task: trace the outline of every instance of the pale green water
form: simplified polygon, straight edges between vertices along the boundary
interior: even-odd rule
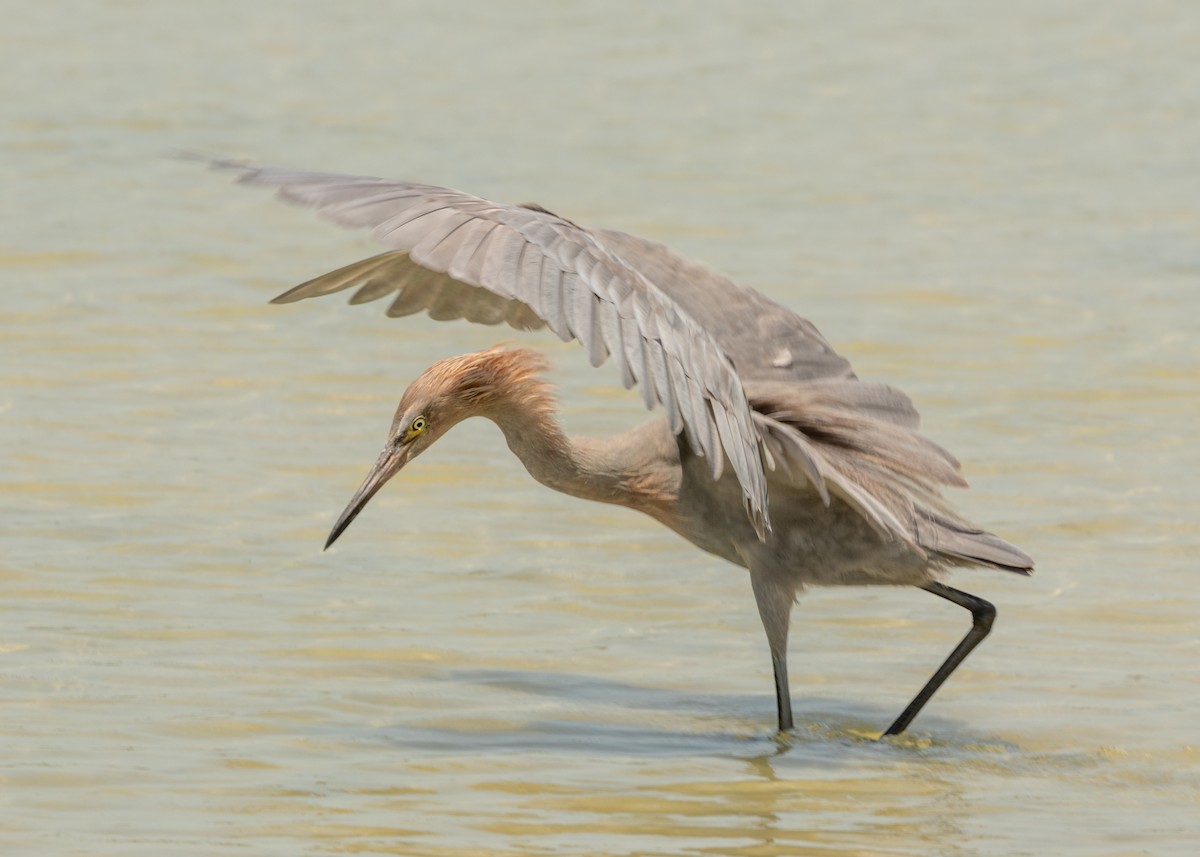
[[[1200,598],[1196,581],[1200,411],[1200,13],[1184,3],[834,4],[503,4],[219,3],[6,3],[0,33],[0,331],[0,520],[0,852],[6,855],[394,854],[399,855],[1192,855],[1200,852]],[[431,360],[516,337],[506,331],[383,316],[336,300],[270,308],[264,301],[294,283],[371,252],[366,242],[169,157],[178,148],[444,183],[509,201],[537,200],[574,219],[658,237],[787,302],[814,320],[864,377],[889,379],[915,397],[929,434],[960,455],[974,489],[955,498],[966,512],[1038,558],[1034,579],[965,571],[955,581],[998,604],[998,629],[899,742],[872,743],[967,626],[965,613],[917,591],[814,592],[796,609],[792,651],[798,734],[775,743],[769,662],[745,577],[631,513],[556,497],[530,481],[488,424],[462,426],[382,494],[328,555],[323,536],[379,450],[399,391]],[[569,426],[613,432],[644,418],[635,398],[554,338],[529,337],[555,358]]]

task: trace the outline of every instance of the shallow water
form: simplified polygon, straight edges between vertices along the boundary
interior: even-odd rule
[[[551,11],[544,4],[356,4],[343,8],[220,2],[13,5],[0,35],[1,323],[0,510],[0,845],[7,854],[793,855],[1192,855],[1200,848],[1199,613],[1196,593],[1200,271],[1200,20],[1173,3],[878,4],[640,4],[620,2]],[[914,396],[929,435],[957,453],[973,486],[958,506],[1038,558],[1035,578],[964,571],[954,581],[999,606],[997,630],[900,740],[873,742],[967,627],[964,613],[919,591],[812,591],[797,608],[791,650],[797,732],[774,738],[770,667],[745,575],[631,513],[558,497],[531,483],[490,424],[463,424],[376,499],[331,552],[319,551],[328,529],[377,453],[402,387],[432,360],[510,339],[543,348],[555,362],[569,428],[614,433],[643,418],[637,399],[556,339],[414,318],[393,321],[336,299],[275,308],[264,301],[287,286],[372,252],[364,241],[170,157],[179,148],[438,182],[662,239],[799,309],[869,378],[885,378]]]

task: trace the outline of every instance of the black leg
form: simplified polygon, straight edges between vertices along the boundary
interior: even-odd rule
[[[779,731],[787,731],[793,729],[793,717],[791,707],[787,667],[787,647],[790,612],[795,599],[795,587],[788,579],[768,574],[761,574],[751,570],[750,579],[771,654],[774,673]]]
[[[996,613],[995,607],[989,601],[935,582],[920,587],[971,611],[973,622],[972,627],[958,645],[908,706],[883,734],[894,735],[902,733],[949,676],[969,654],[990,632]]]
[[[786,656],[777,656],[772,652],[777,702],[778,727],[781,732],[790,730],[794,727],[787,671]]]

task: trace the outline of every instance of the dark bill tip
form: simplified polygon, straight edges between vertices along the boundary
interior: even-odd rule
[[[371,471],[335,523],[322,550],[328,550],[354,520],[372,497],[403,464],[402,459],[398,464],[395,460],[395,450],[385,449]]]
[[[322,551],[329,549],[350,524],[357,513],[357,509],[354,515],[340,517],[328,536]]]

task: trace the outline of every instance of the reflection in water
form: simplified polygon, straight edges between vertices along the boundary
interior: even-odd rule
[[[1053,769],[1070,778],[1098,765],[1099,759],[1039,758],[1002,743],[923,746],[871,741],[831,730],[784,737],[762,734],[738,738],[723,733],[629,727],[594,721],[533,721],[509,728],[494,723],[386,731],[398,751],[419,748],[434,755],[417,767],[429,773],[464,775],[481,763],[497,770],[494,778],[473,782],[469,788],[489,809],[487,831],[525,840],[534,848],[567,847],[568,843],[604,841],[615,854],[642,849],[703,849],[732,854],[842,853],[857,842],[870,841],[882,852],[935,847],[950,852],[971,842],[973,807],[963,799],[963,772],[1012,780]],[[628,774],[618,782],[591,771],[597,758]],[[388,799],[410,801],[414,795],[397,786],[387,793]],[[720,770],[719,778],[699,775]]]

